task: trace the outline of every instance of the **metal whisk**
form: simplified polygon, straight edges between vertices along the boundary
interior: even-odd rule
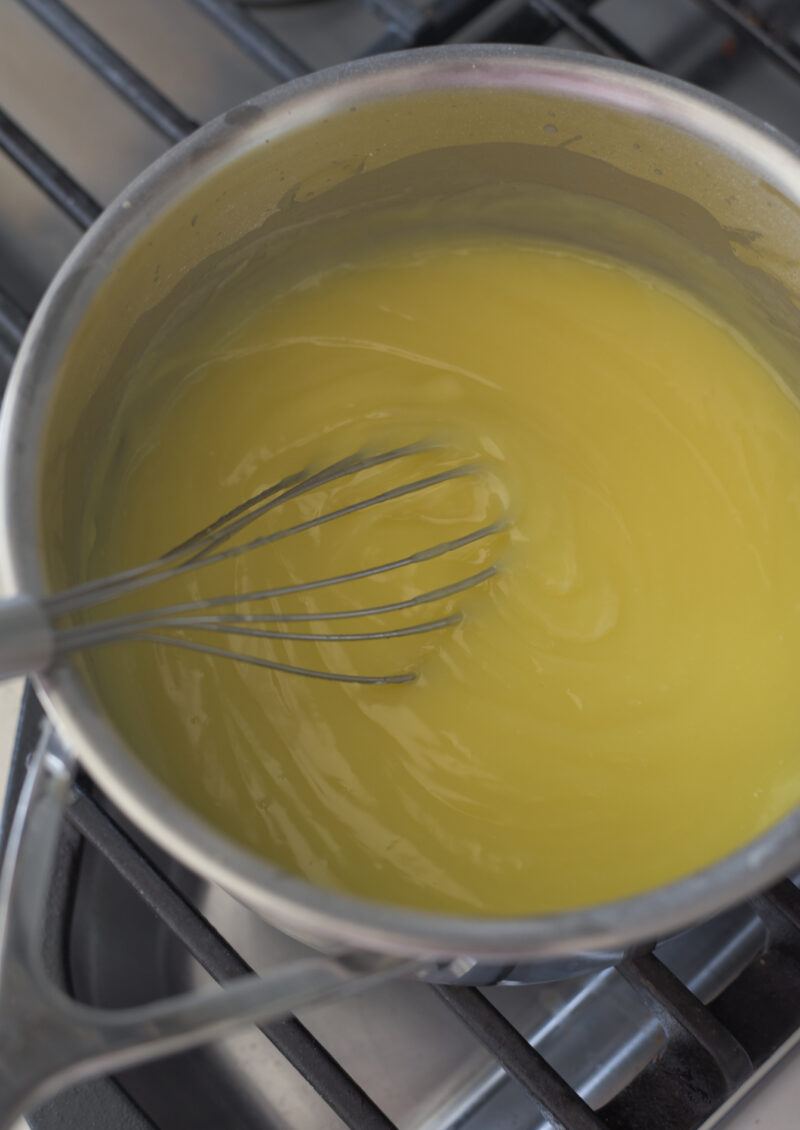
[[[292,674],[337,681],[366,684],[410,683],[417,677],[414,672],[367,675],[333,672],[288,664],[208,644],[171,633],[193,630],[266,640],[351,642],[423,634],[452,626],[462,618],[458,612],[394,629],[359,632],[314,631],[258,626],[313,624],[384,615],[438,602],[483,583],[497,572],[493,564],[443,587],[429,589],[404,600],[351,610],[299,613],[237,613],[218,609],[331,587],[438,558],[504,530],[508,523],[505,516],[455,538],[368,568],[306,582],[137,611],[71,627],[57,628],[58,619],[203,567],[231,559],[343,517],[481,470],[478,463],[465,463],[406,483],[235,546],[224,547],[234,536],[268,512],[315,489],[374,467],[437,448],[433,443],[415,443],[374,454],[357,453],[313,473],[303,472],[288,476],[242,503],[155,561],[41,597],[21,596],[0,603],[0,678],[42,670],[69,652],[119,641],[145,641],[170,645]]]

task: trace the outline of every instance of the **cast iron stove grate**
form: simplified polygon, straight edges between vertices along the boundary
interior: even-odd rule
[[[744,909],[755,941],[736,976],[703,1003],[673,970],[669,945],[631,954],[616,969],[664,1031],[659,1053],[594,1112],[482,990],[468,987],[430,987],[528,1097],[530,1127],[549,1124],[561,1130],[646,1130],[689,1130],[709,1121],[735,1091],[753,1081],[770,1059],[800,1028],[800,892],[788,879]],[[447,42],[558,42],[680,73],[684,77],[719,90],[757,56],[791,79],[792,112],[800,119],[800,61],[795,3],[744,4],[729,0],[698,0],[694,6],[705,14],[706,51],[678,68],[675,43],[650,48],[640,29],[659,4],[646,0],[621,21],[615,0],[435,0],[420,7],[411,0],[368,0],[367,7],[383,29],[361,54]],[[154,915],[212,978],[223,982],[248,971],[248,964],[191,903],[156,849],[130,834],[89,780],[79,780],[65,825],[44,943],[50,971],[68,989],[75,989],[73,925],[83,872],[99,860],[144,913]],[[187,135],[198,125],[61,0],[17,0],[170,144]],[[145,1078],[164,1073],[168,1090],[197,1084],[197,1072],[188,1069],[195,1052],[138,1069],[116,1079],[82,1085],[33,1114],[30,1124],[38,1130],[59,1126],[184,1129],[171,1115],[169,1098],[155,1111],[139,1102]],[[348,1127],[358,1130],[390,1130],[394,1123],[299,1019],[292,1017],[259,1029]],[[269,81],[283,81],[312,70],[299,49],[271,30],[273,3],[188,0],[223,35],[264,68]],[[102,205],[33,137],[0,108],[0,148],[80,231],[90,226]],[[40,708],[29,689],[24,699],[2,829],[2,843],[40,723]],[[195,1126],[264,1128],[272,1124],[247,1107],[216,1109],[213,1086],[197,1092]],[[30,315],[23,300],[4,285],[0,292],[0,365],[9,366]]]

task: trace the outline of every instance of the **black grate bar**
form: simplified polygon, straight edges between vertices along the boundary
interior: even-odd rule
[[[766,54],[781,65],[795,78],[800,79],[800,57],[766,29],[759,21],[758,15],[750,9],[741,8],[730,0],[701,0],[705,5],[713,10]]]
[[[28,317],[12,298],[0,289],[0,355],[8,365],[12,362],[24,334],[28,321]]]
[[[281,80],[289,80],[308,73],[310,68],[289,48],[246,12],[241,10],[232,0],[189,0],[192,4],[212,21],[248,55],[270,71]]]
[[[391,52],[408,49],[411,44],[405,35],[397,29],[389,28],[361,53],[357,58],[366,58]]]
[[[412,46],[416,41],[426,21],[422,10],[411,0],[368,0],[368,7],[383,21],[387,28],[387,33],[395,35],[399,43],[406,47]]]
[[[29,680],[24,687],[17,727],[8,773],[6,789],[0,813],[0,862],[4,859],[11,825],[15,814],[26,774],[28,754],[37,747],[44,714],[43,710]]]
[[[252,969],[208,922],[158,870],[117,824],[84,793],[78,791],[68,813],[69,820],[93,846],[97,848],[189,951],[214,980],[222,982],[251,973]],[[257,1026],[351,1130],[396,1130],[390,1120],[307,1029],[293,1016],[283,1020]]]
[[[46,152],[8,116],[0,109],[0,146],[23,171],[81,228],[88,228],[102,211],[101,205],[96,201],[56,162]]]
[[[198,123],[189,118],[163,95],[139,72],[128,63],[60,0],[18,0],[57,36],[110,87],[121,96],[150,124],[170,141],[177,142],[197,128]]]
[[[478,989],[464,987],[434,986],[435,990],[477,1038],[498,1060],[509,1074],[527,1090],[555,1130],[605,1130],[605,1124],[563,1079]]]
[[[0,393],[4,391],[7,379],[8,372],[13,364],[14,359],[16,355],[16,349],[13,344],[6,336],[0,326]]]
[[[651,952],[627,958],[618,966],[619,972],[643,1000],[648,1009],[655,1012],[668,1034],[677,1026],[700,1045],[711,1057],[721,1072],[730,1093],[752,1074],[753,1066],[747,1053],[738,1041],[713,1015],[697,997]]]
[[[449,34],[493,5],[494,0],[435,0],[434,3],[421,5],[429,17],[427,22],[440,30],[444,34]]]
[[[579,12],[562,0],[531,0],[531,6],[543,14],[554,18],[591,48],[607,57],[621,59],[644,66],[648,65],[645,59],[629,45],[588,13]]]
[[[788,928],[800,934],[800,891],[788,878],[763,894],[751,900],[752,906],[770,932],[785,932]]]
[[[451,34],[467,24],[485,10],[492,7],[494,0],[436,0],[420,5],[411,0],[366,0],[367,5],[385,24],[386,30],[360,57],[417,46],[445,42]]]

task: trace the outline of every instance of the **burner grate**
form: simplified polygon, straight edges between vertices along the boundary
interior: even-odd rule
[[[362,55],[446,42],[451,39],[545,43],[564,30],[572,33],[580,45],[598,53],[647,65],[647,58],[593,11],[608,7],[600,0],[467,0],[435,0],[422,7],[410,0],[365,0],[369,10],[381,20],[385,30]],[[174,143],[191,133],[198,123],[186,115],[61,0],[15,0],[36,17],[119,96],[165,138]],[[291,47],[250,13],[293,4],[254,0],[188,0],[192,5],[274,78],[282,82],[312,70]],[[20,126],[0,109],[0,149],[81,229],[87,228],[97,216],[102,206]],[[744,44],[752,44],[795,78],[800,78],[800,51],[785,24],[796,17],[791,5],[775,2],[758,7],[733,0],[697,0],[728,25]],[[27,314],[5,290],[0,289],[0,357],[8,364],[17,349]]]
[[[70,174],[59,164],[28,134],[17,125],[10,117],[0,110],[0,146],[12,160],[79,228],[86,230],[102,212],[102,206],[72,178]]]
[[[800,1026],[800,892],[787,880],[751,904],[766,929],[764,946],[738,977],[709,1003],[704,1005],[652,950],[629,956],[618,971],[664,1028],[667,1040],[660,1056],[596,1114],[482,991],[470,987],[430,987],[529,1096],[534,1119],[525,1126],[549,1125],[559,1130],[629,1130],[655,1124],[662,1130],[695,1130]],[[383,30],[362,55],[455,40],[545,43],[567,32],[579,44],[607,56],[652,65],[645,52],[621,30],[608,0],[442,0],[418,5],[410,0],[370,0],[366,5]],[[220,983],[248,972],[249,965],[118,823],[89,782],[81,782],[69,811],[63,875],[52,914],[61,941],[52,948],[62,975],[69,984],[67,951],[75,882],[86,849],[98,851],[211,977]],[[175,143],[198,125],[61,0],[17,0],[163,138]],[[351,1130],[392,1130],[392,1121],[299,1019],[290,1017],[259,1029]],[[698,0],[698,9],[712,13],[718,28],[732,29],[723,53],[735,61],[750,49],[759,52],[794,79],[800,78],[800,51],[791,36],[794,4]],[[225,0],[189,0],[193,7],[278,82],[313,70],[263,19],[280,4]],[[26,131],[0,109],[0,148],[80,230],[89,227],[102,205]],[[144,1130],[155,1125],[131,1097],[124,1081],[92,1083],[44,1107],[31,1121],[38,1130],[90,1123],[86,1111],[103,1112],[97,1122]],[[2,842],[39,724],[40,709],[30,690],[26,695],[0,837]],[[15,296],[0,289],[0,367],[10,365],[29,317]],[[255,1118],[248,1126],[266,1126]]]
[[[787,880],[751,903],[766,927],[766,943],[741,975],[709,1005],[704,1005],[653,951],[644,949],[623,961],[617,969],[661,1024],[668,1038],[660,1055],[623,1091],[595,1113],[480,989],[431,985],[430,992],[440,997],[509,1075],[527,1091],[538,1120],[530,1126],[550,1126],[560,1130],[636,1130],[656,1123],[660,1130],[695,1130],[800,1026],[800,891]],[[149,856],[148,850],[129,836],[87,779],[77,783],[67,817],[66,839],[71,840],[72,863],[62,860],[50,914],[62,939],[48,938],[53,974],[69,986],[67,940],[74,887],[84,849],[90,845],[107,862],[215,981],[222,983],[253,970]],[[258,1028],[351,1130],[392,1130],[395,1125],[301,1021],[291,1017]],[[2,837],[25,769],[25,750],[32,747],[42,712],[31,692],[26,697]],[[124,1084],[110,1093],[108,1081],[80,1088],[92,1108],[127,1098]],[[52,1130],[65,1124],[63,1100],[55,1100],[32,1117],[33,1130]],[[130,1123],[132,1130],[154,1125],[147,1121]],[[130,1118],[141,1116],[132,1103]],[[255,1120],[253,1128],[269,1125]]]
[[[617,34],[606,26],[582,5],[580,8],[566,0],[533,0],[533,7],[544,15],[548,22],[550,34],[555,34],[561,26],[573,33],[586,48],[610,58],[616,58],[641,65],[649,65],[642,55]]]
[[[83,21],[59,0],[18,0],[86,64],[98,74],[114,92],[124,99],[155,129],[171,142],[178,142],[194,130],[199,124],[188,117],[102,39]]]
[[[704,4],[730,25],[736,34],[741,35],[785,69],[794,79],[800,79],[800,51],[794,46],[781,25],[784,17],[792,15],[787,4],[770,4],[767,15],[763,17],[752,6],[727,0],[701,0]]]
[[[22,309],[11,296],[0,290],[0,367],[10,368],[27,326],[28,317]]]
[[[151,862],[85,791],[76,791],[76,799],[69,809],[68,820],[114,867],[189,951],[202,968],[219,984],[254,971]],[[392,1123],[299,1020],[291,1018],[259,1026],[259,1030],[266,1036],[335,1111],[346,1125],[354,1130],[392,1130]]]
[[[194,6],[216,24],[221,31],[232,39],[237,46],[281,81],[299,77],[309,72],[310,68],[284,43],[248,14],[244,5],[235,3],[230,0],[189,0]]]

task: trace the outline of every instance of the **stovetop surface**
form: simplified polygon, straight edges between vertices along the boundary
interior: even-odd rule
[[[304,1010],[298,1017],[346,1070],[355,1076],[396,1125],[407,1130],[480,1130],[504,1126],[546,1127],[523,1090],[508,1080],[497,1059],[472,1036],[428,984],[400,982],[334,1004]],[[648,1006],[617,970],[602,970],[551,984],[498,986],[484,993],[593,1107],[602,1107],[665,1050],[668,1037]],[[107,1007],[129,1005],[209,983],[209,978],[181,941],[155,916],[143,912],[141,901],[100,852],[90,852],[81,860],[81,880],[75,905],[69,965],[74,990],[82,998]],[[182,1059],[183,1102],[212,1078],[214,1087],[193,1116],[192,1127],[253,1126],[252,1110],[277,1130],[313,1127],[317,1130],[340,1130],[342,1122],[296,1071],[288,1071],[282,1054],[257,1032],[251,1031]],[[765,950],[766,925],[750,907],[739,907],[656,947],[659,959],[703,1000],[716,999]],[[151,847],[147,853],[252,968],[261,969],[303,954],[303,947],[259,919],[223,891],[199,880]],[[152,1067],[128,1074],[127,1087],[150,1112],[165,1103],[163,1125],[180,1125],[189,1112],[172,1113],[180,1099],[154,1083]],[[166,1065],[167,1079],[176,1068]]]
[[[308,3],[207,0],[77,0],[11,0],[0,7],[0,112],[0,143],[14,159],[0,159],[0,371],[8,365],[27,317],[83,227],[142,168],[198,123],[292,75],[376,51],[437,42],[538,42],[623,56],[715,90],[800,139],[800,11],[795,0],[741,4],[728,0],[313,0]],[[537,1130],[548,1125],[537,1098],[536,1063],[520,1083],[507,1074],[513,1042],[507,1029],[477,1038],[454,1011],[481,1011],[473,991],[403,983],[342,1003],[306,1010],[298,1020],[249,1031],[217,1045],[127,1073],[116,1081],[83,1085],[31,1117],[36,1130],[92,1126],[312,1130],[392,1130]],[[710,1007],[704,1019],[732,1031],[757,1066],[793,1039],[800,1023],[800,914],[795,887],[786,881],[770,898],[729,912],[656,948],[656,963],[645,953],[621,972],[610,968],[547,986],[504,986],[485,990],[486,997],[602,1115],[603,1124],[623,1130],[681,1130],[718,1124],[731,1083],[687,1031],[680,986],[688,985]],[[297,945],[136,837],[84,781],[64,834],[46,949],[52,973],[82,1000],[109,1007],[140,1002],[272,963],[296,952]],[[29,697],[18,745],[11,790],[18,786],[37,725],[37,709]],[[129,880],[139,847],[153,864],[144,892]],[[165,907],[178,904],[197,909],[177,933]],[[121,70],[107,50],[118,52],[133,71]],[[754,42],[767,27],[769,51]]]

